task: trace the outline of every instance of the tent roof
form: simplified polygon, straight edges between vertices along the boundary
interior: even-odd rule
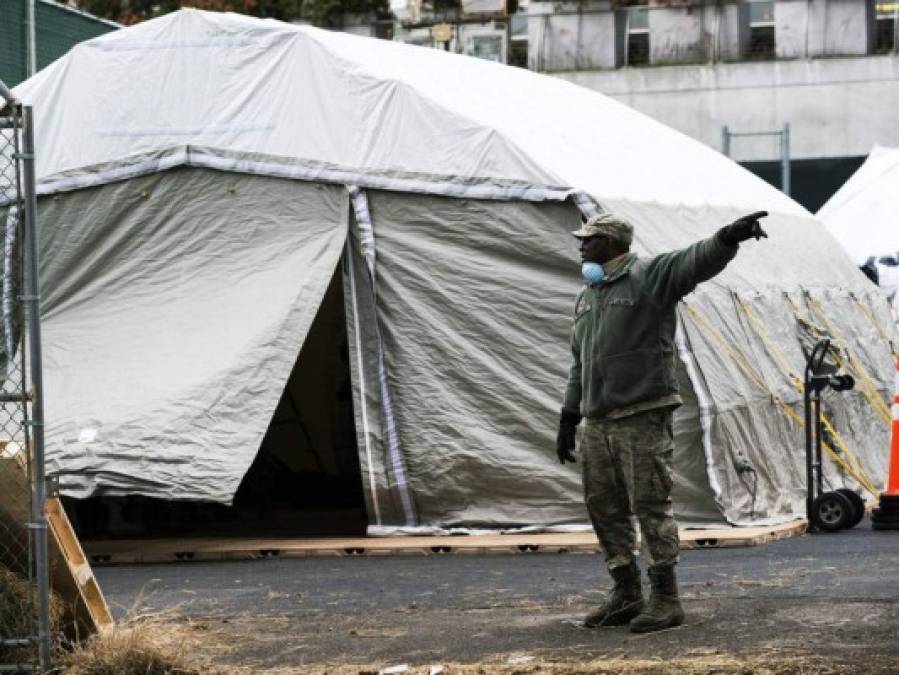
[[[831,233],[842,245],[854,260],[862,264],[871,256],[878,256],[899,251],[899,148],[875,146],[864,163],[834,195],[827,201],[817,214]]]
[[[15,89],[24,102],[35,105],[39,179],[175,147],[193,146],[326,163],[363,172],[407,172],[464,179],[502,180],[583,190],[595,198],[743,207],[806,215],[798,204],[719,153],[603,95],[548,76],[446,52],[237,15],[186,9],[87,41]]]

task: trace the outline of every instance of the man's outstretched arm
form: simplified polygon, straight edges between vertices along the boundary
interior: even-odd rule
[[[732,223],[721,228],[712,236],[685,248],[658,256],[651,261],[647,276],[653,288],[653,296],[658,298],[660,304],[674,303],[684,296],[693,291],[698,284],[715,276],[723,270],[736,254],[740,243],[752,238],[759,239],[768,236],[758,221],[767,215],[767,211],[759,211],[737,219]]]

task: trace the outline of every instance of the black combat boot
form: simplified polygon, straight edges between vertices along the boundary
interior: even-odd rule
[[[614,626],[626,624],[640,613],[644,605],[641,586],[640,572],[636,562],[632,562],[628,565],[619,566],[612,569],[610,573],[614,581],[614,586],[606,602],[587,616],[584,622],[586,627],[593,628],[604,626]]]
[[[674,565],[651,566],[648,570],[651,587],[650,599],[645,608],[630,624],[630,632],[645,633],[678,626],[684,622],[684,613],[678,597],[678,592],[674,569]]]

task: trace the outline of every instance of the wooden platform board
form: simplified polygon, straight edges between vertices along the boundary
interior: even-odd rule
[[[510,534],[430,537],[412,536],[346,538],[277,538],[129,540],[84,542],[92,564],[97,565],[110,564],[252,559],[274,557],[413,555],[508,553],[591,553],[599,550],[597,539],[592,532],[556,534]],[[680,536],[682,549],[756,546],[803,534],[807,528],[806,520],[797,520],[786,524],[767,527],[757,527],[702,529],[681,529]]]
[[[48,547],[52,590],[61,598],[65,606],[64,622],[71,637],[84,637],[98,631],[103,631],[113,625],[113,619],[92,570],[59,499],[54,497],[46,500],[46,509],[48,524]],[[13,457],[0,457],[0,524],[0,536],[14,541],[17,549],[27,542],[27,524],[30,519],[30,506],[27,500],[30,491],[23,458],[18,454]],[[4,560],[0,555],[0,562],[19,574],[25,573],[21,560]],[[0,551],[8,550],[4,546],[0,546]]]

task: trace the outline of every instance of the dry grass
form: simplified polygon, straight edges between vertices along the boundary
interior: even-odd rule
[[[127,619],[101,634],[96,634],[79,644],[65,646],[59,634],[64,605],[55,594],[51,599],[51,620],[57,652],[55,659],[58,672],[74,675],[203,675],[225,671],[213,666],[208,658],[197,656],[202,652],[217,651],[193,624],[183,620],[177,621],[167,614],[136,615],[133,611]],[[0,636],[7,638],[28,637],[35,633],[33,604],[35,593],[28,582],[0,565]],[[0,663],[32,662],[36,656],[34,648],[7,648],[0,646]]]
[[[20,577],[4,566],[0,565],[0,636],[12,639],[31,637],[37,632],[34,622],[36,600],[36,591],[27,580]],[[34,648],[12,648],[0,646],[0,663],[10,663],[20,661],[28,662],[35,657]],[[58,631],[63,611],[62,602],[55,596],[51,596],[51,626],[54,633]]]
[[[173,621],[163,614],[130,617],[102,633],[94,635],[59,658],[59,665],[64,673],[71,675],[199,675],[218,671],[205,659],[198,656],[198,638],[189,623]]]
[[[34,634],[34,627],[32,621],[33,613],[32,606],[34,595],[27,582],[11,572],[5,567],[0,566],[0,635],[9,638],[23,638]],[[0,662],[13,662],[23,660],[29,660],[31,656],[26,649],[19,649],[0,646]]]

